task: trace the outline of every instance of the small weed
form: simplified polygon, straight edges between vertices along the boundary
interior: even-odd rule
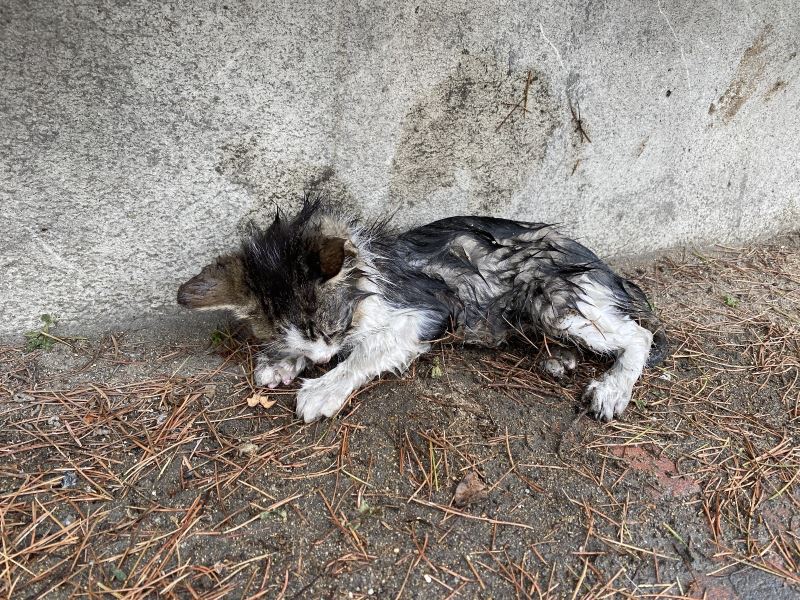
[[[219,347],[229,336],[229,335],[219,329],[214,329],[210,336],[210,343],[213,348]]]
[[[238,353],[246,347],[246,343],[241,335],[241,329],[232,329],[226,325],[221,325],[214,328],[208,339],[209,348],[215,352],[224,356],[230,356]]]
[[[263,511],[259,514],[260,521],[267,522],[270,518],[274,518],[282,521],[285,523],[288,519],[288,512],[284,509],[279,510]]]
[[[438,356],[433,357],[433,365],[430,370],[429,374],[431,378],[439,378],[443,376],[443,371]]]
[[[58,322],[57,318],[49,314],[44,314],[39,317],[43,323],[42,327],[38,330],[29,331],[24,333],[26,341],[25,349],[29,352],[39,349],[50,350],[58,339],[51,335],[50,331]]]
[[[359,514],[359,518],[363,518],[376,516],[380,516],[384,513],[382,507],[376,507],[368,504],[366,500],[362,499],[361,503],[357,507]]]
[[[723,301],[726,306],[733,308],[737,308],[739,306],[740,300],[730,295],[726,294],[723,298]]]

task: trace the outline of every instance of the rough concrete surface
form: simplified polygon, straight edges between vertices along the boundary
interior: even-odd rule
[[[631,255],[683,244],[742,240],[795,228],[799,220],[798,198],[800,25],[797,1],[727,1],[479,2],[179,2],[9,2],[0,3],[0,199],[4,224],[0,250],[0,336],[13,337],[37,324],[41,313],[57,314],[69,330],[87,332],[175,315],[175,286],[234,240],[247,218],[264,219],[277,202],[288,206],[311,181],[325,178],[337,199],[372,216],[396,209],[398,225],[470,211],[559,223],[603,254]]]

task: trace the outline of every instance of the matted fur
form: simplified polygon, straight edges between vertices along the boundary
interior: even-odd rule
[[[641,288],[616,274],[589,249],[559,233],[553,226],[485,217],[453,217],[396,234],[380,223],[364,227],[317,199],[307,198],[301,211],[289,219],[279,214],[267,229],[253,228],[238,251],[220,258],[179,288],[178,303],[197,309],[227,308],[250,323],[263,342],[256,371],[257,383],[271,387],[289,383],[310,363],[325,363],[337,354],[343,359],[321,378],[305,380],[298,392],[297,415],[308,421],[336,413],[354,390],[385,371],[401,372],[430,347],[430,342],[451,329],[467,343],[496,346],[516,333],[538,332],[617,358],[611,369],[589,385],[584,395],[594,416],[607,420],[623,412],[644,366],[659,363],[667,352],[666,337]],[[554,373],[575,367],[572,358],[553,366],[551,358],[547,370]]]

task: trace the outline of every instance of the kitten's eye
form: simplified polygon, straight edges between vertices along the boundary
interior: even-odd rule
[[[341,328],[328,332],[320,332],[324,340],[329,343],[333,339],[338,337],[345,332],[345,328]]]

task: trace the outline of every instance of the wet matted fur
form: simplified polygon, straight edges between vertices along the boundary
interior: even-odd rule
[[[616,274],[590,250],[548,225],[485,217],[452,217],[400,233],[391,231],[384,222],[365,226],[318,199],[307,199],[299,213],[288,219],[279,214],[267,229],[253,228],[237,251],[224,255],[179,288],[178,303],[197,310],[227,309],[248,322],[262,342],[255,375],[257,384],[272,387],[289,383],[311,363],[325,363],[338,354],[342,358],[336,366],[319,378],[304,380],[297,396],[297,415],[307,422],[336,413],[356,389],[385,372],[402,372],[448,330],[468,343],[496,347],[516,333],[541,333],[617,359],[609,370],[588,385],[584,395],[594,416],[606,420],[620,415],[629,403],[634,385],[645,366],[660,363],[667,351],[667,339],[641,288]],[[549,359],[551,372],[574,368],[574,359]]]

